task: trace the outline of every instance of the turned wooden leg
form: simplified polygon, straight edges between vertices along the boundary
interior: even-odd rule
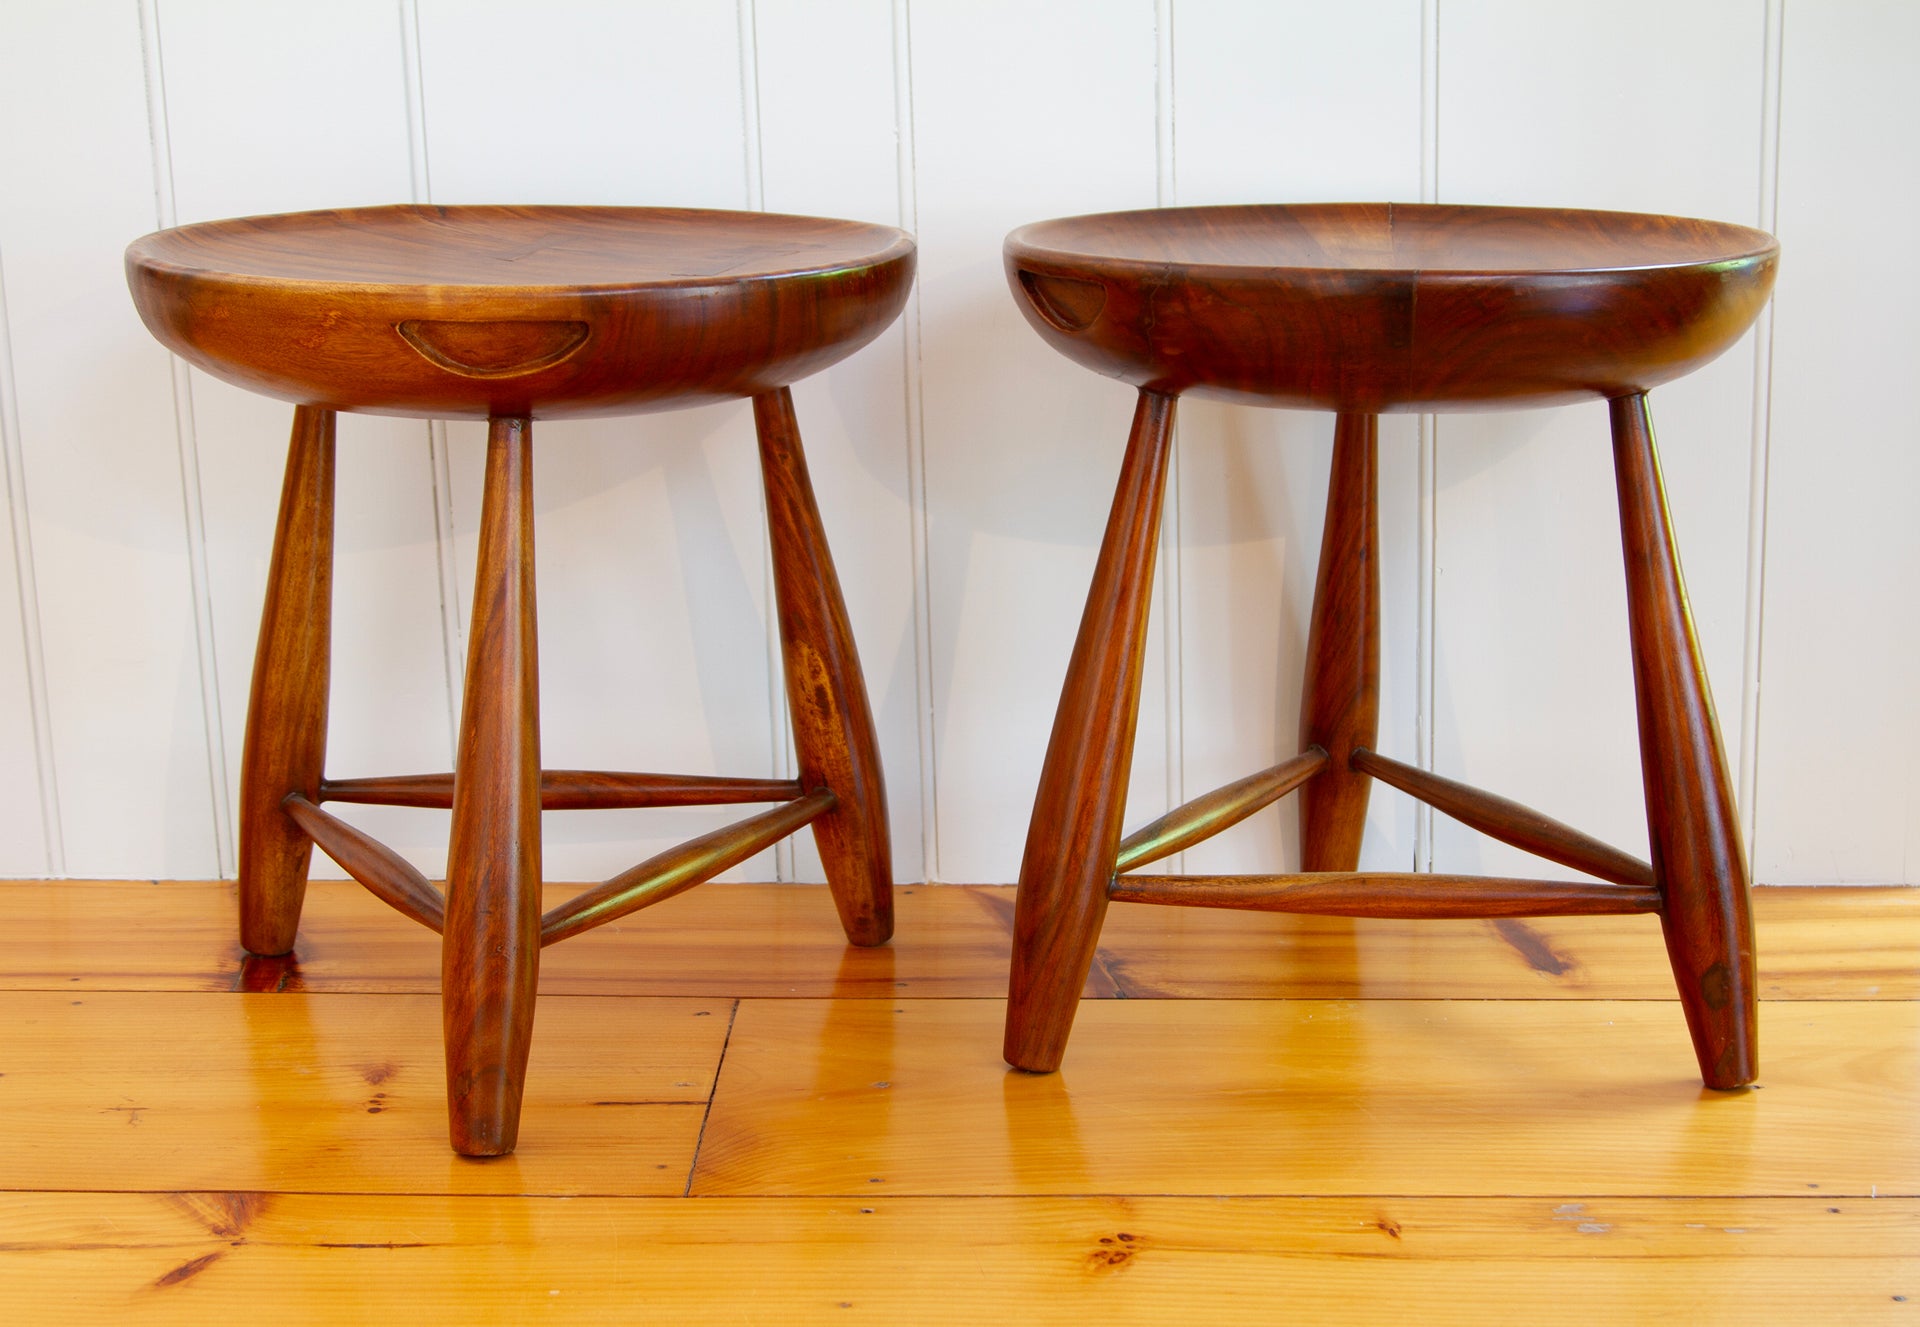
[[[335,477],[335,415],[332,411],[304,405],[296,408],[256,650],[243,752],[239,815],[239,884],[241,943],[251,954],[282,956],[293,948],[306,887],[312,842],[281,809],[286,796],[297,792],[316,802],[323,769],[328,721]]]
[[[1710,1088],[1731,1089],[1750,1084],[1756,1076],[1757,989],[1747,875],[1735,806],[1705,671],[1689,609],[1645,396],[1614,398],[1610,407],[1625,562],[1636,699],[1653,871],[1663,898],[1662,918],[1667,947],[1704,1080]]]
[[[525,419],[496,419],[490,424],[469,650],[453,799],[443,957],[443,1007],[451,1142],[456,1151],[469,1156],[505,1155],[515,1146],[536,995],[541,913],[540,775],[530,427]]]
[[[808,790],[830,789],[837,799],[833,809],[813,822],[813,831],[845,933],[855,945],[884,943],[893,933],[890,836],[886,794],[869,702],[841,591],[810,483],[789,390],[782,388],[753,399],[767,504],[774,582],[788,700],[801,781]]]
[[[1004,1055],[1017,1068],[1049,1073],[1059,1066],[1098,941],[1117,856],[1134,740],[1151,590],[1175,402],[1171,397],[1142,390],[1099,558],[1066,677],[1040,780],[1019,879]]]
[[[1329,763],[1299,791],[1303,871],[1351,872],[1358,867],[1371,779],[1349,763],[1355,747],[1371,748],[1376,741],[1379,698],[1379,583],[1377,487],[1377,415],[1342,414],[1337,419],[1329,491],[1308,643],[1301,712],[1301,743],[1325,749]]]

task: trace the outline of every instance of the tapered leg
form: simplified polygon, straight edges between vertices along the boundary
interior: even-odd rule
[[[1151,590],[1175,404],[1173,397],[1142,391],[1106,531],[1065,682],[1039,784],[1019,880],[1004,1056],[1015,1067],[1046,1073],[1058,1068],[1097,944],[1115,868],[1134,740]]]
[[[305,891],[312,843],[281,808],[287,795],[297,792],[316,802],[323,769],[328,718],[335,476],[335,414],[329,410],[300,405],[295,413],[255,658],[243,754],[239,822],[239,883],[241,942],[251,954],[284,955],[293,948]]]
[[[490,425],[468,660],[453,800],[443,961],[443,1006],[451,1142],[456,1151],[469,1156],[504,1155],[515,1146],[534,1011],[540,941],[540,774],[530,441],[528,420],[496,419]]]
[[[887,941],[893,930],[890,836],[886,795],[869,701],[837,577],[808,475],[789,391],[783,388],[754,398],[754,408],[767,503],[773,571],[787,692],[802,783],[810,790],[828,788],[836,795],[835,808],[812,823],[815,837],[844,930],[853,944],[876,945]]]
[[[1751,1083],[1756,1076],[1757,989],[1747,875],[1735,806],[1708,686],[1684,587],[1645,395],[1633,395],[1610,402],[1627,584],[1633,668],[1653,870],[1664,901],[1662,919],[1667,946],[1704,1081],[1711,1088],[1732,1089]]]
[[[1301,743],[1323,747],[1329,763],[1299,791],[1304,871],[1353,871],[1358,865],[1371,779],[1348,764],[1354,747],[1372,748],[1376,740],[1379,684],[1379,585],[1377,487],[1377,415],[1341,414],[1337,420],[1329,491],[1307,652],[1301,715]]]

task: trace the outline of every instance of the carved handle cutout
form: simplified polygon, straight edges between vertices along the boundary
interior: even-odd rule
[[[1082,331],[1097,318],[1105,303],[1107,292],[1104,285],[1075,278],[1042,275],[1022,270],[1018,275],[1030,301],[1043,318],[1058,329],[1071,333]]]
[[[397,333],[425,359],[451,372],[472,378],[504,378],[522,376],[556,365],[577,351],[587,341],[588,324],[577,321],[460,321],[408,320],[397,325]]]

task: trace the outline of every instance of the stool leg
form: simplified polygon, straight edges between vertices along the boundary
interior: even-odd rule
[[[840,587],[810,482],[789,390],[783,388],[753,398],[766,498],[775,589],[788,701],[802,781],[809,790],[825,787],[836,795],[835,809],[813,821],[813,830],[844,931],[853,944],[871,946],[886,942],[893,932],[890,836],[886,794],[869,702]]]
[[[489,427],[479,548],[452,812],[442,989],[451,1142],[456,1151],[469,1156],[505,1155],[515,1146],[536,995],[541,910],[540,775],[530,425],[525,419],[494,419]]]
[[[1329,761],[1299,792],[1303,871],[1354,871],[1358,866],[1371,780],[1347,764],[1354,747],[1373,748],[1377,733],[1379,678],[1379,583],[1377,491],[1377,415],[1344,413],[1337,419],[1330,483],[1308,643],[1300,725],[1302,744],[1322,746]]]
[[[1154,566],[1176,398],[1142,390],[1113,504],[1063,689],[1038,788],[1019,879],[1004,1055],[1017,1068],[1046,1073],[1058,1069],[1097,944],[1115,868],[1131,765]]]
[[[242,759],[238,863],[241,942],[251,954],[281,956],[292,950],[305,894],[312,843],[281,808],[286,796],[297,791],[316,803],[324,762],[328,718],[335,476],[335,416],[333,411],[302,405],[295,412],[256,652]]]
[[[1653,870],[1663,898],[1662,922],[1668,951],[1704,1081],[1710,1088],[1731,1089],[1750,1084],[1756,1076],[1757,990],[1747,874],[1732,791],[1681,573],[1646,398],[1639,394],[1611,400],[1611,420],[1625,562],[1636,701]]]

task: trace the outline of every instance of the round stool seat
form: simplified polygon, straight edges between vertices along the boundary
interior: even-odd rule
[[[1056,350],[1088,368],[1146,389],[1289,407],[1377,413],[1538,406],[1634,393],[1686,374],[1721,353],[1748,328],[1772,288],[1779,249],[1772,236],[1743,226],[1682,218],[1590,211],[1400,204],[1328,204],[1160,209],[1048,220],[1013,231],[1003,250],[1009,279],[1031,324]]]
[[[765,393],[816,372],[866,344],[895,318],[906,300],[915,261],[912,239],[893,227],[784,215],[655,208],[393,206],[248,218],[177,228],[141,238],[126,251],[129,282],[143,321],[165,345],[218,378],[291,402],[340,410],[440,417],[561,417],[626,414]]]

